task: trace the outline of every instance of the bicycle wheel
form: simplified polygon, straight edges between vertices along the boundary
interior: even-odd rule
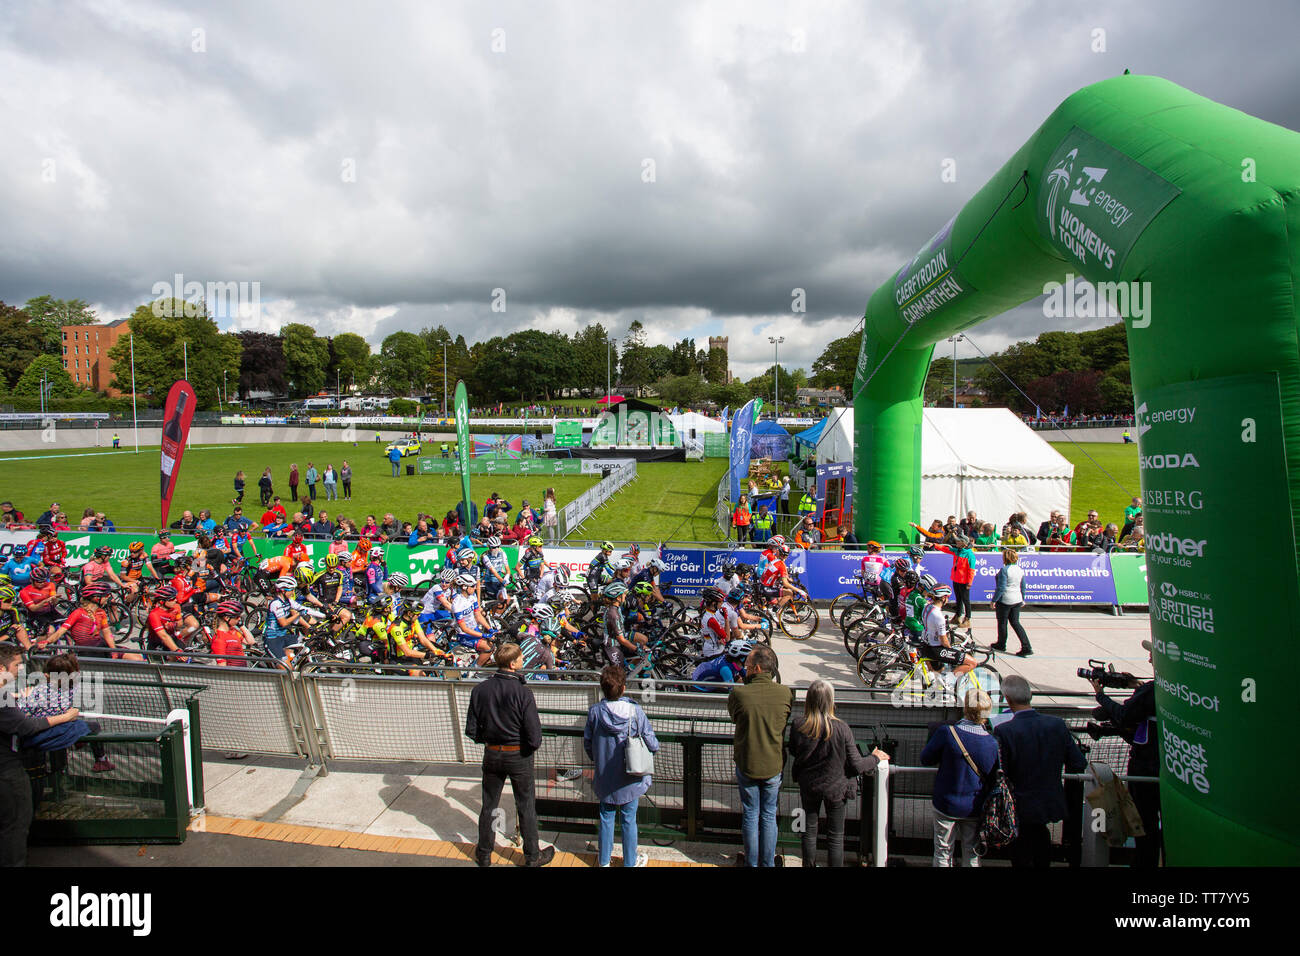
[[[807,640],[816,632],[819,622],[819,615],[815,607],[810,602],[797,599],[786,606],[781,615],[779,623],[782,630],[791,639],[800,641]]]
[[[959,678],[954,689],[958,704],[964,702],[966,691],[972,689],[981,690],[988,694],[993,704],[991,714],[1001,713],[1004,702],[1001,693],[1001,675],[996,669],[986,664],[981,664]]]
[[[864,645],[860,654],[857,659],[856,670],[858,678],[865,685],[872,686],[876,676],[885,666],[893,660],[897,650],[894,646],[887,643],[873,643]]]
[[[688,655],[677,653],[669,653],[656,658],[652,670],[655,677],[661,680],[682,680],[689,679],[694,668],[693,660]]]
[[[916,683],[911,680],[914,665],[909,655],[905,650],[896,648],[892,651],[883,652],[879,662],[879,666],[871,678],[869,686],[880,689],[903,690],[905,685],[911,687]]]
[[[115,641],[123,640],[129,637],[134,625],[133,619],[126,605],[118,595],[112,594],[101,603]]]
[[[832,623],[840,624],[840,616],[847,608],[860,601],[861,597],[857,592],[851,591],[845,591],[837,595],[831,602],[828,611]]]

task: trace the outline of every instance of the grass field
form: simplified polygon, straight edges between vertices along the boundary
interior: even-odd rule
[[[1103,523],[1116,522],[1122,529],[1124,511],[1133,496],[1141,496],[1137,444],[1126,445],[1118,443],[1079,443],[1063,442],[1050,444],[1061,454],[1075,465],[1071,505],[1071,526],[1076,525],[1085,518],[1089,510],[1096,509]],[[1030,516],[1035,528],[1046,516]]]
[[[242,468],[246,473],[245,512],[256,521],[262,513],[257,480],[268,465],[288,511],[293,512],[287,480],[290,463],[296,463],[302,476],[311,460],[320,472],[328,461],[337,470],[345,456],[353,468],[353,501],[325,501],[323,486],[318,485],[315,507],[336,518],[339,511],[361,524],[370,512],[380,519],[387,510],[402,520],[413,520],[417,510],[442,516],[460,500],[460,479],[456,476],[414,475],[391,478],[391,466],[374,443],[353,448],[335,444],[266,444],[235,446],[192,446],[186,450],[170,514],[173,521],[186,509],[210,508],[218,521],[230,512],[234,473]],[[154,527],[159,519],[159,451],[143,447],[139,451],[72,453],[11,452],[0,455],[0,470],[0,500],[10,500],[31,519],[37,517],[53,500],[61,503],[74,528],[86,506],[102,511],[120,527]],[[473,476],[471,491],[480,508],[490,492],[499,492],[517,508],[524,497],[540,509],[545,487],[555,486],[560,507],[598,481],[600,476]],[[300,484],[299,495],[306,494],[305,482]]]
[[[718,534],[713,522],[717,485],[727,468],[726,459],[706,459],[702,462],[654,463],[638,463],[638,481],[624,489],[610,504],[609,508],[592,515],[579,534],[570,536],[584,540],[608,538],[616,541],[631,538],[643,541],[717,541]]]

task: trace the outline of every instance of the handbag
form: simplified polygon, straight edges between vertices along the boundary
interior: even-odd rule
[[[990,778],[986,781],[961,741],[955,727],[950,725],[949,730],[967,762],[987,789],[980,816],[978,841],[974,851],[979,856],[984,856],[990,848],[1006,847],[1018,837],[1018,828],[1014,796],[1009,780],[1000,766],[1000,750]]]
[[[626,743],[624,760],[626,773],[633,776],[645,776],[653,773],[654,767],[653,755],[650,751],[644,740],[637,731],[636,714],[632,719],[628,739]]]

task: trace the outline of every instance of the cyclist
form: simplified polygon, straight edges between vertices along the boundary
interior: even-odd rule
[[[725,594],[731,590],[739,581],[737,573],[738,562],[733,557],[726,557],[720,563],[721,576],[713,581],[712,585]]]
[[[744,637],[744,632],[758,630],[760,625],[761,618],[757,615],[751,615],[743,608],[748,593],[743,585],[738,585],[727,593],[723,609],[727,612],[729,620],[729,633],[733,639],[740,639]]]
[[[131,541],[127,556],[123,558],[120,564],[126,585],[133,593],[138,592],[140,585],[140,580],[143,576],[146,569],[153,578],[160,577],[150,561],[142,541]]]
[[[807,597],[806,593],[796,588],[790,580],[784,558],[790,554],[789,545],[781,544],[777,550],[777,557],[775,561],[769,562],[760,582],[765,596],[769,598],[778,598],[776,608],[778,614],[790,600],[792,600],[797,592]]]
[[[700,618],[700,634],[703,639],[702,656],[707,659],[721,654],[730,638],[730,625],[729,616],[722,608],[725,597],[721,590],[711,585],[702,590],[703,611]]]
[[[370,549],[369,556],[369,563],[365,569],[368,595],[385,594],[384,586],[389,575],[385,562],[385,553],[383,547],[375,546]]]
[[[756,572],[760,580],[765,573],[769,564],[783,556],[781,548],[785,548],[784,554],[789,554],[785,536],[778,534],[772,536],[768,541],[768,547],[762,551]]]
[[[275,581],[284,576],[292,574],[294,567],[294,561],[286,555],[265,558],[259,563],[258,570],[255,575],[255,581],[265,589],[273,589]]]
[[[515,569],[516,579],[534,590],[547,567],[542,548],[542,539],[536,535],[530,535],[527,539],[527,547],[521,554]]]
[[[910,562],[910,567],[920,576],[924,574],[923,561],[924,551],[920,546],[914,545],[907,548],[907,556]]]
[[[629,544],[628,550],[620,557],[626,558],[635,567],[639,561],[640,550],[640,545],[634,542]]]
[[[293,575],[297,585],[295,593],[295,598],[306,607],[313,607],[321,611],[325,611],[325,603],[312,589],[319,577],[310,561],[299,562],[294,570]],[[331,623],[331,631],[336,634],[342,629],[343,624],[342,615],[346,614],[346,610],[340,608],[340,614],[334,617]]]
[[[352,554],[349,564],[350,570],[355,573],[365,574],[371,555],[372,543],[369,537],[362,536]]]
[[[615,548],[612,542],[606,541],[602,543],[601,548],[590,561],[586,577],[586,584],[588,589],[594,592],[610,580],[612,573],[609,568]]]
[[[77,653],[85,656],[106,654],[132,660],[143,660],[142,655],[123,653],[117,646],[106,613],[98,603],[110,594],[107,586],[100,584],[89,584],[80,588],[80,605],[64,621],[50,638],[50,642],[56,642],[67,633],[75,647]]]
[[[606,664],[622,666],[627,669],[626,656],[630,653],[636,653],[647,643],[647,639],[643,634],[633,633],[631,637],[627,636],[624,626],[622,606],[628,593],[626,585],[618,581],[612,581],[604,587],[601,593],[608,605],[603,615],[604,631],[604,639],[601,649]]]
[[[897,622],[902,620],[902,603],[903,597],[901,593],[905,587],[904,578],[909,573],[916,575],[911,569],[908,559],[900,557],[881,572],[878,584],[880,595],[885,601],[891,615]]]
[[[527,627],[518,633],[517,642],[522,654],[522,669],[543,670],[555,670],[556,662],[552,647],[556,634],[555,615],[549,606],[542,604],[529,609]],[[547,675],[534,675],[527,676],[527,680],[548,680]]]
[[[433,622],[452,619],[452,603],[453,589],[458,572],[453,567],[446,567],[433,580],[421,600],[421,610],[419,621],[422,627],[426,627]]]
[[[639,626],[647,625],[650,620],[650,607],[653,596],[653,591],[649,584],[644,582],[631,586],[629,596],[625,603],[625,623],[628,630],[635,630]]]
[[[26,610],[32,634],[35,634],[38,642],[54,632],[57,626],[57,616],[54,605],[58,598],[57,587],[50,579],[49,570],[43,566],[37,566],[31,569],[30,583],[20,589],[18,595]]]
[[[334,552],[325,557],[325,570],[319,577],[317,582],[321,594],[327,602],[338,605],[342,614],[346,614],[350,622],[352,616],[349,609],[357,604],[357,599],[354,579],[350,570],[344,566],[344,557],[343,553]]]
[[[220,602],[215,609],[215,623],[210,644],[211,653],[226,658],[239,658],[239,661],[222,659],[216,662],[221,666],[245,666],[245,647],[255,645],[255,637],[247,627],[240,622],[243,612],[243,605],[237,600],[230,599]]]
[[[485,602],[504,603],[503,592],[510,581],[510,571],[507,557],[502,549],[500,536],[492,535],[487,538],[485,544],[487,548],[478,559],[482,585],[480,592],[481,599]]]
[[[28,547],[24,545],[16,545],[13,550],[11,558],[0,568],[0,572],[7,576],[13,585],[24,586],[30,582],[32,569],[36,562],[28,553]]]
[[[0,584],[0,640],[7,641],[15,639],[20,647],[26,650],[32,645],[27,632],[20,620],[18,610],[20,599],[12,584]]]
[[[882,553],[882,546],[877,542],[873,540],[866,543],[867,555],[860,561],[859,577],[863,590],[864,596],[875,594],[879,592],[881,576],[890,566],[888,560]]]
[[[569,619],[578,606],[577,599],[571,594],[564,592],[559,592],[552,598],[549,605],[552,609],[558,633],[566,633],[575,640],[584,641],[586,636],[584,632],[575,627]]]
[[[62,582],[65,576],[67,551],[66,543],[61,540],[53,530],[47,528],[42,531],[38,537],[38,542],[43,536],[44,542],[41,555],[41,562],[50,572],[50,579],[56,586]]]
[[[702,681],[716,686],[695,685],[695,689],[702,692],[723,692],[729,689],[716,684],[738,684],[743,682],[745,677],[745,662],[754,645],[749,640],[734,640],[729,643],[722,653],[700,663],[692,672],[692,680]]]
[[[278,579],[275,584],[275,595],[268,605],[266,623],[263,635],[264,642],[269,653],[274,657],[282,661],[290,659],[287,648],[293,637],[292,629],[304,623],[303,613],[306,609],[293,599],[299,583],[291,576],[285,576]]]
[[[552,568],[544,565],[544,569],[533,589],[534,603],[550,602],[557,594],[562,593],[569,585],[569,571],[567,565],[559,563]]]
[[[174,586],[164,585],[155,590],[151,607],[147,619],[143,643],[146,649],[152,650],[163,649],[173,652],[180,652],[182,643],[200,630],[199,622],[193,614],[187,613],[181,595]]]
[[[388,655],[393,659],[423,660],[428,656],[442,657],[446,655],[426,635],[418,620],[420,609],[418,605],[410,604],[403,607],[398,617],[388,625],[386,635]],[[418,676],[418,669],[407,672],[412,676]],[[421,644],[425,650],[420,649]]]
[[[158,531],[158,541],[150,550],[150,560],[159,573],[160,579],[167,577],[173,571],[172,556],[175,551],[175,546],[171,541],[170,530],[165,528]]]
[[[960,650],[952,647],[947,621],[943,613],[944,604],[952,592],[950,586],[937,584],[930,591],[923,610],[923,627],[919,638],[922,645],[922,656],[945,669],[938,677],[947,689],[952,690],[960,676],[972,670],[976,665],[974,658]],[[954,667],[950,674],[946,670],[949,665]]]
[[[328,554],[331,555],[340,556],[348,554],[349,548],[345,538],[346,533],[343,528],[337,528],[333,533],[331,541],[329,545]]]
[[[657,605],[665,602],[660,586],[660,577],[662,572],[666,567],[663,561],[657,556],[652,556],[645,565],[636,570],[631,579],[632,586],[642,583],[647,583],[651,585],[654,601]]]
[[[910,634],[914,637],[919,637],[924,629],[924,620],[929,596],[938,585],[937,580],[932,576],[927,574],[920,576],[916,584],[908,589],[904,602],[905,610],[905,626]],[[909,574],[915,574],[915,572],[907,572],[905,578]]]
[[[291,543],[287,546],[284,552],[284,556],[290,558],[295,565],[305,560],[310,560],[310,552],[304,542],[304,535],[300,532],[295,532],[292,537]]]
[[[456,623],[456,638],[461,645],[473,648],[477,653],[476,666],[483,667],[492,653],[492,644],[487,638],[492,632],[477,599],[478,579],[471,573],[462,573],[457,576],[456,583],[458,592],[452,601],[453,609],[453,617]]]

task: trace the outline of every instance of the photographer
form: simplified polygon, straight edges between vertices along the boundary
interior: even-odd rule
[[[1102,733],[1111,728],[1131,745],[1127,773],[1132,776],[1159,777],[1160,770],[1154,689],[1154,681],[1142,681],[1131,675],[1126,675],[1126,685],[1135,689],[1131,697],[1123,703],[1112,700],[1105,692],[1103,682],[1095,678],[1090,679],[1099,707],[1093,713],[1111,727],[1101,727]],[[1128,788],[1141,817],[1145,836],[1136,838],[1136,867],[1154,867],[1159,865],[1162,843],[1160,824],[1160,796],[1158,783],[1128,783]],[[1143,641],[1142,646],[1148,653],[1148,659],[1153,665],[1151,641]],[[1097,737],[1094,728],[1090,727],[1090,733]]]

